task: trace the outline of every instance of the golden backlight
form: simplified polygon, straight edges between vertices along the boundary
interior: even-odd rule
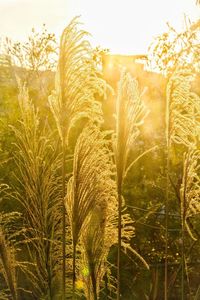
[[[102,47],[109,48],[112,53],[130,54],[141,53],[145,53],[153,37],[165,31],[166,27],[166,22],[168,22],[176,28],[182,28],[185,13],[192,20],[198,19],[199,14],[199,9],[195,4],[195,0],[142,0],[138,1],[130,0],[103,0],[99,1],[95,0],[0,0],[0,35],[8,36],[14,39],[24,39],[28,34],[33,26],[39,28],[45,22],[50,31],[55,32],[59,36],[61,32],[68,22],[76,15],[81,15],[86,28],[93,36],[92,42],[96,45],[101,45]]]

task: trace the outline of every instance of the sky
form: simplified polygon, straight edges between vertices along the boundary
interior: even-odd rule
[[[84,24],[84,28],[90,32],[93,36],[91,41],[94,46],[100,45],[101,47],[110,49],[110,53],[125,54],[141,54],[146,53],[149,45],[154,37],[164,32],[167,28],[166,21],[179,30],[183,27],[184,14],[190,17],[191,21],[200,18],[200,8],[195,5],[195,0],[99,0],[0,0],[0,37],[7,36],[12,39],[21,41],[25,40],[33,27],[39,30],[44,22],[49,31],[55,33],[59,37],[64,28],[74,16],[81,15],[81,20]]]

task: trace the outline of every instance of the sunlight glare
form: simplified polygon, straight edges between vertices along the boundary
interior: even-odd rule
[[[138,1],[130,0],[103,0],[99,1],[89,0],[41,0],[0,0],[0,35],[8,36],[12,38],[21,40],[29,34],[32,27],[40,28],[44,22],[51,32],[55,32],[58,37],[64,28],[74,16],[81,15],[81,21],[85,24],[85,28],[93,35],[92,42],[94,46],[100,45],[101,47],[110,49],[111,53],[131,54],[146,53],[149,45],[154,37],[162,33],[167,29],[166,21],[176,28],[180,29],[184,21],[184,13],[195,21],[200,15],[199,9],[195,4],[195,0],[170,0],[166,1],[154,0],[142,0]]]

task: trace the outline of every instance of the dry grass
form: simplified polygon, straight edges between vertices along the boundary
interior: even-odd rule
[[[60,190],[60,179],[57,171],[60,166],[60,161],[54,149],[50,134],[45,126],[41,124],[38,114],[30,100],[25,86],[20,86],[19,100],[20,112],[20,119],[18,127],[12,128],[15,134],[16,140],[15,146],[16,150],[15,155],[15,161],[17,168],[16,174],[18,185],[17,191],[15,193],[15,197],[22,206],[23,213],[25,220],[25,226],[27,230],[27,244],[31,261],[36,265],[35,274],[37,278],[37,282],[34,288],[36,295],[40,296],[49,294],[50,300],[57,288],[57,284],[60,273],[61,243],[61,230],[60,226],[61,218],[61,210],[60,205],[61,201]]]
[[[120,300],[120,284],[121,280],[120,276],[121,264],[122,233],[122,211],[123,203],[122,192],[123,182],[128,171],[132,165],[128,165],[128,159],[130,151],[140,133],[139,127],[142,125],[147,114],[148,113],[140,96],[138,85],[137,81],[131,77],[131,75],[123,70],[119,84],[118,90],[118,94],[116,108],[116,138],[114,142],[114,154],[116,166],[117,189],[118,197],[118,260],[117,264],[118,272],[118,286],[117,299]]]
[[[96,95],[105,96],[106,88],[107,86],[101,75],[97,69],[96,61],[93,58],[93,51],[91,45],[87,39],[88,33],[83,30],[79,29],[79,18],[74,18],[69,25],[65,28],[61,37],[58,67],[56,75],[55,89],[49,99],[50,107],[54,116],[62,145],[62,178],[63,218],[62,222],[63,228],[63,241],[62,239],[63,247],[63,300],[65,297],[65,280],[66,274],[65,270],[66,266],[65,262],[66,252],[66,225],[64,200],[66,193],[66,154],[70,131],[75,125],[78,120],[84,118],[91,119],[97,122],[102,122],[101,102],[96,101]]]
[[[104,133],[101,133],[97,126],[91,124],[85,128],[79,137],[76,145],[74,154],[73,175],[69,181],[67,189],[66,207],[70,222],[74,254],[74,285],[75,283],[75,264],[76,248],[81,236],[88,242],[83,243],[87,259],[92,259],[101,264],[101,259],[96,257],[98,251],[102,251],[100,245],[95,243],[96,234],[99,230],[95,233],[91,218],[98,217],[94,212],[99,206],[101,207],[103,202],[107,206],[107,202],[111,201],[115,191],[115,185],[111,177],[113,171],[109,153],[105,143],[107,143],[104,137]],[[97,248],[93,254],[93,258],[87,255],[89,250],[87,248],[90,244],[89,237],[93,236],[92,241],[98,249]],[[104,235],[103,223],[102,225],[102,234],[104,238]],[[101,210],[99,210],[99,219],[102,214]],[[101,235],[99,235],[99,243],[101,243]],[[98,228],[98,219],[97,221],[96,227]],[[106,219],[107,210],[104,217]],[[97,277],[95,279],[98,283]]]

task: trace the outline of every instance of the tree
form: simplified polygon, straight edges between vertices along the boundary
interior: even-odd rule
[[[55,70],[57,57],[57,44],[56,39],[54,33],[49,33],[46,28],[46,25],[44,24],[40,32],[38,32],[33,28],[31,33],[28,37],[27,41],[23,42],[14,42],[7,38],[4,45],[5,51],[11,58],[12,64],[21,68],[30,70],[34,72],[53,70]]]
[[[168,24],[168,31],[157,37],[149,47],[148,55],[148,59],[147,66],[151,69],[156,71],[161,72],[165,75],[168,75],[175,71],[176,68],[183,67],[191,67],[194,72],[199,72],[200,68],[199,58],[200,48],[199,42],[200,32],[200,22],[199,20],[193,23],[186,19],[185,22],[185,27],[183,31],[177,32],[172,26]]]
[[[43,105],[45,105],[47,98],[53,88],[54,72],[56,68],[57,58],[57,53],[58,47],[55,35],[54,33],[49,33],[46,28],[45,23],[39,32],[33,28],[31,33],[25,42],[15,42],[7,38],[3,46],[3,52],[10,58],[12,75],[15,79],[15,87],[16,85],[16,77],[17,77],[28,86],[30,94],[32,99],[36,101],[45,102]]]

